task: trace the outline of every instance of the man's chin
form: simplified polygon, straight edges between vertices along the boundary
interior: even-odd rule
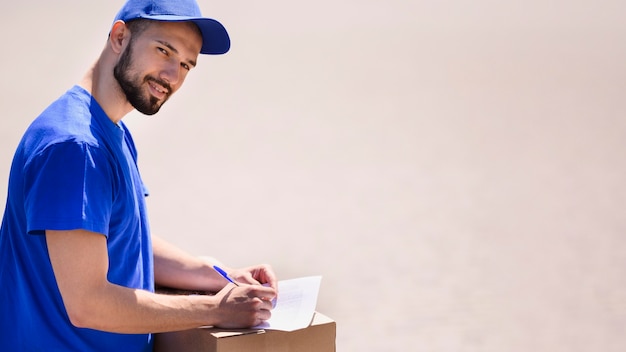
[[[152,116],[150,115],[155,115],[160,110],[160,106],[154,107],[148,107],[138,106],[134,106],[135,110],[136,110],[142,114],[145,115]]]
[[[165,102],[165,101],[161,102],[157,102],[155,98],[151,98],[149,104],[142,103],[140,104],[132,104],[134,108],[142,114],[150,116],[155,114],[160,111],[161,108]]]

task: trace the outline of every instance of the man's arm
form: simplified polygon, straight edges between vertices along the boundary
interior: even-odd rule
[[[46,231],[46,239],[50,258],[67,313],[75,326],[120,333],[141,333],[174,331],[208,325],[227,327],[247,327],[256,325],[270,317],[271,301],[276,292],[271,288],[255,285],[243,285],[239,287],[229,284],[214,296],[186,296],[154,294],[144,290],[132,289],[113,284],[107,281],[108,259],[106,239],[103,235],[82,230]]]
[[[266,264],[257,265],[239,269],[228,268],[214,258],[193,256],[158,237],[152,236],[153,245],[155,280],[158,285],[179,289],[217,292],[226,285],[227,281],[223,278],[213,269],[213,265],[218,265],[227,271],[231,277],[235,278],[238,282],[252,284],[267,284],[277,290],[277,279],[271,267]]]
[[[152,236],[155,281],[157,285],[173,288],[189,290],[199,290],[203,291],[216,292],[222,289],[228,283],[211,267],[214,265],[224,265],[211,258],[193,256],[158,237]]]

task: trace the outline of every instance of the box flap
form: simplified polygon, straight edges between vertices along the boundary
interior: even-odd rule
[[[243,335],[264,334],[265,330],[261,329],[257,329],[235,330],[231,330],[217,329],[209,328],[211,329],[206,329],[212,333],[210,334],[217,338],[223,338],[239,336]]]

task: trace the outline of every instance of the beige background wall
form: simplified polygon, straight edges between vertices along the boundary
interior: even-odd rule
[[[132,129],[140,151],[140,165],[152,194],[149,201],[153,230],[193,253],[214,255],[234,266],[270,261],[283,279],[319,273],[324,276],[317,308],[338,321],[338,351],[595,351],[623,351],[626,346],[626,166],[624,159],[626,131],[626,4],[622,1],[458,1],[238,1],[199,0],[205,14],[220,19],[230,31],[234,47],[225,57],[203,57],[184,87],[159,115],[150,118],[131,113],[125,120]],[[77,81],[99,53],[121,1],[23,0],[6,4],[0,30],[3,35],[1,60],[0,183],[5,185],[12,153],[25,127],[43,108]],[[0,187],[0,199],[4,202],[6,185]]]

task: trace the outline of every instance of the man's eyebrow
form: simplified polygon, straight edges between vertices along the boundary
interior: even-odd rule
[[[159,40],[155,40],[159,43],[165,46],[171,51],[177,54],[179,54],[179,51],[173,46],[169,43],[164,41]],[[197,61],[189,59],[188,58],[187,63],[195,67],[197,63],[195,62]]]

